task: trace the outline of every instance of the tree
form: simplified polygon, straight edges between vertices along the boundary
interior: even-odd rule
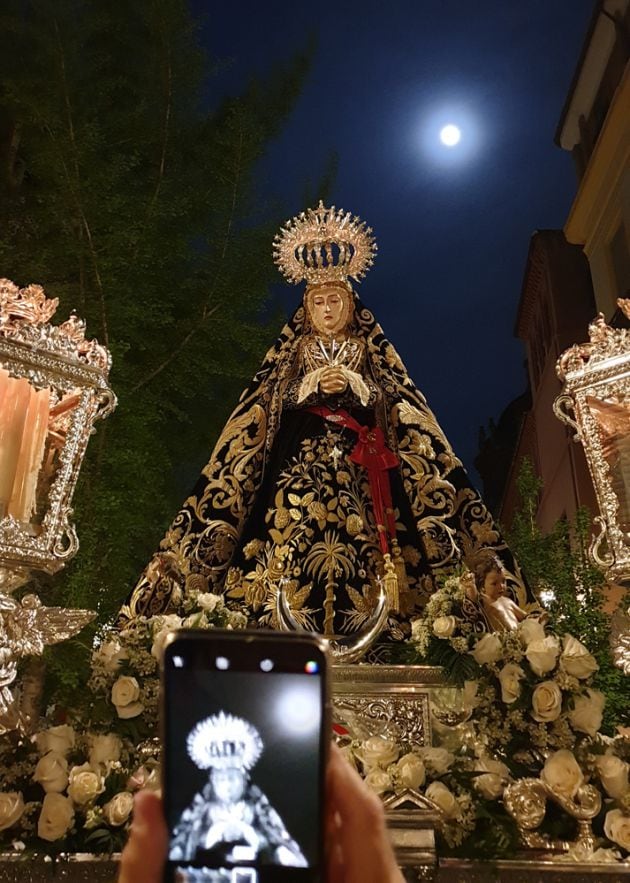
[[[535,519],[541,484],[534,471],[531,461],[525,459],[521,466],[517,484],[520,502],[508,540],[533,589],[544,603],[557,630],[569,633],[585,644],[597,660],[599,667],[593,684],[607,696],[602,732],[613,734],[618,724],[628,725],[630,690],[628,679],[614,664],[610,646],[610,616],[604,611],[606,579],[602,571],[593,564],[588,554],[591,529],[591,515],[587,509],[580,509],[571,523],[565,519],[559,520],[548,534],[543,535]]]
[[[250,375],[279,320],[266,306],[273,269],[270,244],[283,212],[258,204],[252,187],[254,166],[289,113],[308,68],[308,52],[237,97],[227,98],[212,113],[203,108],[208,65],[184,0],[148,0],[134,5],[105,0],[93,5],[73,0],[7,0],[0,23],[6,38],[0,62],[0,102],[5,118],[6,158],[0,219],[0,273],[22,285],[36,281],[61,302],[58,315],[64,319],[73,308],[87,323],[87,331],[113,352],[111,383],[119,399],[118,409],[92,440],[75,497],[75,516],[82,548],[74,562],[45,589],[47,603],[96,608],[102,620],[117,611],[158,542],[187,485],[191,484],[244,381]],[[58,650],[59,668],[68,668]]]

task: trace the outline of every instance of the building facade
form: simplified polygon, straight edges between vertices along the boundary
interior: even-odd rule
[[[616,315],[616,298],[630,296],[630,0],[600,0],[596,7],[556,133],[556,144],[572,153],[578,177],[578,189],[564,228],[567,241],[582,246],[590,266],[597,308],[609,321]]]
[[[530,241],[515,329],[515,333],[524,343],[528,373],[529,396],[521,396],[507,407],[495,430],[485,440],[475,464],[486,484],[490,475],[496,481],[497,464],[503,462],[502,489],[490,493],[490,504],[502,522],[509,527],[518,504],[517,479],[524,457],[530,458],[543,484],[538,511],[538,521],[542,531],[548,531],[561,516],[571,518],[581,505],[596,510],[595,495],[582,448],[572,442],[565,426],[553,415],[552,406],[561,388],[555,369],[557,356],[575,341],[586,339],[588,322],[593,318],[595,307],[588,263],[580,247],[567,243],[561,230],[542,230],[534,233]],[[504,445],[509,445],[509,457],[499,452]]]
[[[630,0],[597,0],[556,133],[556,144],[572,154],[578,179],[577,190],[563,231],[541,230],[532,235],[524,276],[515,332],[525,345],[530,395],[528,406],[515,410],[513,402],[504,413],[512,423],[506,427],[500,418],[493,436],[484,437],[476,463],[485,485],[489,477],[495,514],[509,527],[518,501],[516,482],[523,458],[530,457],[543,483],[537,518],[541,530],[548,531],[561,516],[571,517],[581,505],[598,514],[595,494],[582,447],[572,441],[571,433],[553,414],[552,405],[561,388],[555,369],[557,357],[570,345],[588,340],[587,327],[599,311],[613,324],[623,321],[617,308],[617,297],[630,297]],[[504,444],[509,437],[511,457],[503,453],[503,463],[508,463],[498,484],[496,473],[490,476],[491,445]]]

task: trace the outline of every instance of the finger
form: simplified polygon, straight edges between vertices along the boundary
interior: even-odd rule
[[[341,821],[339,835],[344,871],[343,883],[397,883],[403,879],[397,866],[387,832],[384,813],[381,802],[367,787],[356,772],[345,760],[337,748],[333,746],[330,757],[328,786],[331,805],[339,814]]]
[[[341,845],[338,841],[333,841],[330,845],[327,853],[326,878],[327,883],[346,883],[345,871],[343,863]]]
[[[163,814],[161,800],[155,792],[144,790],[135,794],[133,819],[130,831],[130,837],[122,853],[118,883],[157,883],[161,881],[167,853],[168,834]]]
[[[339,839],[339,832],[341,821],[339,815],[333,808],[329,807],[327,811],[326,820],[326,864],[327,874],[326,879],[327,883],[344,883],[343,868],[341,845]]]

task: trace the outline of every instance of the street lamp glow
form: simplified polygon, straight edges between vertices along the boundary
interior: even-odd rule
[[[450,148],[456,146],[461,139],[461,130],[453,124],[448,124],[443,127],[440,132],[440,140],[445,146]]]

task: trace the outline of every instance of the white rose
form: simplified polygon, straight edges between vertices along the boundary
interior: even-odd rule
[[[471,710],[477,707],[480,700],[478,694],[479,683],[476,681],[466,680],[464,683],[462,698],[462,705],[465,710]]]
[[[72,802],[66,797],[57,793],[48,793],[44,798],[38,822],[37,833],[40,838],[49,841],[54,841],[62,837],[72,825],[74,818],[74,813]]]
[[[628,790],[629,786],[628,777],[628,764],[615,755],[609,754],[605,754],[597,757],[595,763],[602,784],[609,796],[615,799],[619,799],[623,797]]]
[[[92,735],[89,740],[90,744],[89,761],[90,765],[95,767],[99,764],[106,764],[120,760],[122,745],[122,741],[120,737],[113,733],[98,735]]]
[[[497,799],[502,796],[506,783],[501,777],[493,773],[483,773],[475,777],[474,782],[475,789],[486,799],[491,800]]]
[[[561,713],[562,699],[562,694],[560,689],[555,681],[546,681],[537,685],[532,694],[532,717],[539,722],[550,722],[558,719]]]
[[[561,795],[573,798],[584,782],[584,777],[581,769],[573,753],[567,749],[561,749],[548,756],[540,776],[541,780],[547,784],[553,791]]]
[[[435,619],[433,623],[433,634],[439,638],[449,638],[454,632],[458,623],[454,616],[440,616]]]
[[[371,770],[370,771],[365,778],[366,783],[377,795],[393,789],[393,784],[389,774],[385,771],[377,767]]]
[[[144,707],[141,702],[132,702],[125,706],[117,706],[116,710],[119,718],[122,719],[130,719],[138,716],[144,711]]]
[[[153,624],[153,643],[151,649],[151,653],[156,659],[160,660],[166,639],[170,632],[174,631],[182,627],[182,619],[174,613],[162,616],[156,617]]]
[[[502,644],[498,635],[493,633],[487,633],[476,644],[471,653],[476,662],[480,665],[493,664],[502,656]]]
[[[105,788],[102,776],[93,770],[89,763],[85,763],[71,769],[69,777],[68,794],[74,803],[82,806],[94,800]]]
[[[73,728],[68,725],[60,725],[41,731],[35,737],[36,746],[42,755],[52,751],[65,757],[75,744],[75,734]]]
[[[604,831],[608,839],[616,843],[630,853],[630,817],[626,816],[620,809],[614,809],[607,812],[604,824]]]
[[[592,674],[599,668],[598,664],[593,656],[582,643],[567,633],[563,640],[563,650],[560,659],[560,667],[570,675],[580,679],[588,678]]]
[[[20,818],[24,809],[24,803],[22,794],[18,792],[0,792],[0,831],[7,829],[16,823]]]
[[[396,761],[399,755],[399,749],[394,741],[378,736],[365,739],[359,754],[363,762],[368,769],[376,767],[384,768]]]
[[[152,620],[152,625],[153,635],[164,630],[177,630],[181,625],[181,618],[176,614],[167,614],[163,615],[159,615]]]
[[[569,713],[569,720],[572,727],[575,731],[584,733],[591,736],[595,735],[601,727],[605,700],[604,694],[599,691],[588,689],[588,695],[582,695],[574,697],[574,707]]]
[[[204,628],[207,626],[207,622],[205,614],[202,610],[192,614],[183,620],[182,625],[183,628]],[[162,647],[157,651],[161,654]]]
[[[502,795],[509,775],[509,770],[506,764],[500,761],[487,757],[481,757],[476,761],[474,770],[480,774],[475,777],[474,782],[475,787],[483,797],[489,800],[496,799]]]
[[[424,784],[426,776],[424,763],[417,755],[411,752],[403,756],[396,764],[396,774],[398,779],[403,787],[411,789],[418,789]]]
[[[433,782],[427,788],[424,795],[440,808],[447,818],[458,818],[461,814],[461,809],[453,793],[441,782]]]
[[[507,780],[510,774],[508,766],[501,761],[484,756],[476,760],[474,768],[476,772],[488,773],[498,776],[499,778]]]
[[[437,776],[443,775],[448,769],[455,759],[453,754],[445,748],[441,747],[421,748],[418,753],[419,753],[426,766]]]
[[[66,759],[62,755],[55,752],[49,752],[38,761],[33,774],[33,780],[40,783],[46,793],[55,792],[62,792],[66,787],[68,783],[68,764]]]
[[[116,794],[103,808],[103,815],[108,824],[114,826],[121,826],[126,822],[132,811],[134,800],[133,795],[126,791]]]
[[[507,663],[501,670],[498,675],[501,687],[502,695],[502,701],[507,704],[513,703],[519,698],[521,691],[520,682],[525,676],[524,672],[520,666],[514,663]]]
[[[93,654],[93,661],[96,665],[100,665],[106,672],[113,673],[129,658],[128,653],[122,646],[118,640],[104,641]]]
[[[199,607],[209,613],[211,613],[219,606],[223,606],[223,599],[221,595],[210,593],[205,593],[197,595],[197,603]]]
[[[525,619],[519,624],[518,633],[526,647],[531,643],[544,640],[545,636],[545,631],[543,626],[538,619],[530,616]]]
[[[525,653],[533,672],[539,676],[543,676],[549,672],[555,667],[560,651],[560,646],[557,638],[553,636],[548,636],[543,639],[531,641],[527,646]]]
[[[112,686],[111,695],[111,699],[116,708],[118,716],[122,719],[127,719],[132,718],[140,714],[144,709],[142,703],[138,701],[140,690],[138,682],[134,677],[126,676],[120,676]]]

